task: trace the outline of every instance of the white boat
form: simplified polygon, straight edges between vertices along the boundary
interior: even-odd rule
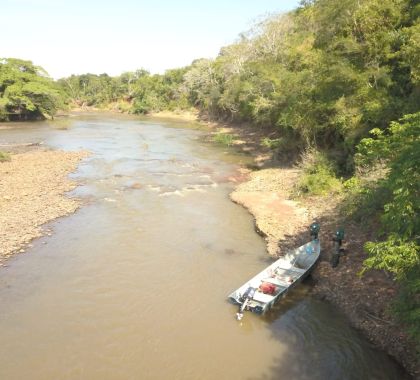
[[[250,311],[259,314],[263,314],[272,307],[273,304],[304,279],[309,273],[316,263],[319,258],[320,252],[320,242],[316,233],[313,240],[286,254],[272,264],[243,285],[235,291],[229,295],[229,299],[239,306],[239,311],[237,314],[238,321],[242,319],[244,311]]]

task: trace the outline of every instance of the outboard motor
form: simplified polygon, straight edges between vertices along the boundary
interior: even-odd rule
[[[320,226],[319,223],[315,222],[313,222],[310,226],[310,233],[311,237],[313,240],[317,240],[318,239],[318,235],[320,230]]]
[[[246,301],[248,299],[252,299],[256,291],[256,289],[257,288],[249,287],[244,293],[241,298],[242,301]]]
[[[341,228],[338,228],[333,237],[334,247],[334,249],[331,258],[331,265],[333,268],[337,267],[337,266],[339,262],[339,258],[341,254],[342,248],[341,249],[342,243],[344,239],[344,228],[340,227]]]
[[[242,302],[241,307],[240,305],[239,311],[236,315],[237,320],[240,321],[243,317],[243,312],[246,308],[249,301],[252,300],[254,295],[256,291],[256,288],[250,287],[249,287],[240,298]]]

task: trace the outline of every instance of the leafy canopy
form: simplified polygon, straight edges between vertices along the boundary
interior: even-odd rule
[[[4,58],[0,60],[0,120],[30,119],[41,118],[47,116],[53,116],[62,103],[62,96],[55,84],[41,67],[35,66],[32,62],[13,58]]]

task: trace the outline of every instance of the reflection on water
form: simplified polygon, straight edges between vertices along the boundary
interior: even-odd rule
[[[11,260],[8,267],[0,272],[0,379],[326,379],[395,379],[403,376],[398,367],[385,355],[372,349],[331,306],[308,297],[305,285],[286,299],[264,318],[248,314],[240,324],[234,319],[235,307],[227,303],[226,296],[246,279],[268,264],[263,240],[254,232],[252,218],[245,210],[229,201],[228,195],[232,188],[228,178],[237,175],[238,165],[244,158],[200,142],[201,131],[133,119],[91,116],[71,120],[65,128],[49,123],[18,124],[15,128],[0,131],[0,138],[5,142],[42,141],[51,146],[66,149],[90,149],[94,154],[82,164],[74,176],[84,184],[73,193],[90,201],[76,214],[52,223],[55,235],[37,240],[30,251]]]

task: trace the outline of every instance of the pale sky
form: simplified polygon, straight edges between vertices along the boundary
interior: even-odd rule
[[[128,71],[144,68],[154,73],[188,65],[196,58],[215,58],[221,47],[234,42],[240,33],[248,30],[256,20],[267,14],[287,11],[297,7],[299,0],[212,0],[208,1],[178,0],[27,0],[0,0],[0,57],[27,59],[42,67],[54,78],[90,72],[95,74],[106,73],[113,76]]]

